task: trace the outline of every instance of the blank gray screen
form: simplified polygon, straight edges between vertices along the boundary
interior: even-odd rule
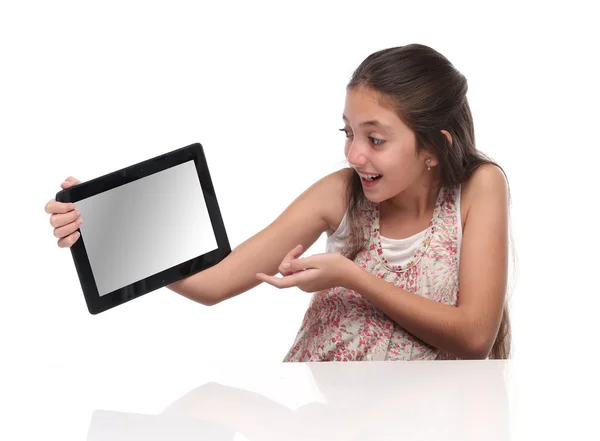
[[[101,296],[218,248],[194,161],[190,161],[113,189],[76,202],[75,207],[81,211],[82,224],[80,229],[96,284]]]

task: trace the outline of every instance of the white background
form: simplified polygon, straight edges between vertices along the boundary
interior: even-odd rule
[[[164,288],[95,317],[88,314],[69,251],[57,247],[44,206],[60,189],[59,183],[70,174],[84,181],[197,141],[203,143],[230,241],[234,247],[266,226],[315,180],[343,166],[343,135],[340,131],[346,84],[352,72],[367,55],[379,49],[416,42],[427,44],[444,54],[468,77],[478,147],[499,162],[508,174],[512,192],[512,228],[518,260],[516,286],[511,298],[515,359],[523,362],[545,360],[569,370],[574,362],[597,361],[598,272],[597,191],[599,71],[596,21],[588,2],[508,2],[463,4],[455,1],[417,6],[420,2],[233,2],[140,2],[22,1],[1,3],[0,12],[0,105],[2,276],[0,313],[3,396],[13,397],[9,408],[35,411],[38,400],[22,394],[33,377],[47,380],[57,373],[83,387],[90,375],[123,382],[146,366],[177,379],[177,370],[214,361],[281,361],[293,341],[308,302],[308,295],[298,290],[280,290],[264,285],[213,308],[203,307]],[[324,250],[323,236],[307,254]],[[73,420],[85,428],[86,414]],[[44,423],[53,427],[50,415]]]

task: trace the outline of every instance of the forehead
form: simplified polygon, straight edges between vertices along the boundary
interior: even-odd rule
[[[366,87],[362,86],[352,88],[347,90],[344,109],[343,118],[352,124],[361,125],[370,125],[394,127],[401,127],[405,126],[392,106],[380,93]]]

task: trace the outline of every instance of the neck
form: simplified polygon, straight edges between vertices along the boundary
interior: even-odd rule
[[[381,207],[386,210],[403,213],[405,216],[419,218],[429,213],[435,205],[440,190],[439,181],[434,183],[434,179],[428,179],[425,181],[419,181],[395,196],[385,201],[381,202]]]

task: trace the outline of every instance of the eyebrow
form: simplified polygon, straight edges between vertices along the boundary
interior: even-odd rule
[[[369,120],[360,123],[359,126],[371,126],[378,127],[384,129],[391,129],[391,126],[383,124],[377,120]],[[348,122],[348,120],[345,115],[342,115],[343,120],[347,122]]]

